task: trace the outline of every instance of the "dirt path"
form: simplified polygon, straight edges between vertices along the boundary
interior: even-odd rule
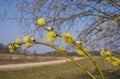
[[[57,60],[44,62],[37,62],[31,63],[17,64],[12,64],[4,65],[0,65],[0,70],[13,70],[26,68],[33,67],[42,66],[54,64],[58,64],[65,63],[69,61],[68,59],[63,59],[65,60]],[[75,58],[75,60],[78,60],[83,59],[85,58]]]

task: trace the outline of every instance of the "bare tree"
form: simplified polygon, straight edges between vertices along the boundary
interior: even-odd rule
[[[77,37],[76,40],[78,40],[78,39],[85,43],[85,46],[88,48],[96,50],[95,49],[97,48],[104,47],[107,49],[115,50],[117,51],[119,50],[120,51],[120,27],[120,1],[118,0],[18,0],[8,0],[0,2],[0,5],[7,4],[5,5],[9,5],[10,9],[9,8],[1,12],[3,13],[0,14],[4,14],[1,16],[1,19],[5,19],[5,17],[14,20],[16,20],[24,31],[29,33],[30,32],[33,31],[33,35],[34,33],[37,37],[39,33],[44,35],[44,34],[41,27],[38,28],[36,24],[36,20],[40,17],[44,17],[47,21],[46,23],[47,23],[45,27],[50,26],[54,27],[59,33],[63,33],[61,32],[66,31],[74,32],[74,35],[75,33]],[[37,28],[37,32],[36,30]]]

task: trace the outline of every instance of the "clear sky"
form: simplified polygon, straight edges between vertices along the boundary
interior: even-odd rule
[[[10,4],[6,4],[4,3],[5,1],[4,0],[0,0],[0,43],[5,44],[3,45],[8,45],[9,43],[13,43],[14,42],[16,38],[18,38],[22,40],[24,36],[25,35],[20,33],[21,29],[18,25],[17,21],[9,19],[8,20],[4,14],[6,10],[8,13],[7,14],[12,17],[13,17],[15,16],[11,14],[14,12],[16,12],[16,10],[14,10],[14,7],[16,6],[11,6],[12,1]],[[35,50],[33,49],[37,50],[38,53],[42,53],[53,50],[49,48],[44,46],[35,46],[29,49],[31,50]],[[3,19],[5,20],[2,20]]]
[[[15,4],[14,6],[11,5],[13,0],[9,1],[11,0],[5,0],[7,1],[3,0],[0,0],[0,43],[2,43],[6,45],[8,45],[8,43],[14,42],[15,39],[18,38],[22,40],[24,36],[25,35],[20,33],[21,29],[21,27],[20,29],[17,23],[17,21],[5,18],[6,16],[4,14],[5,12],[3,11],[7,11],[9,16],[14,18],[14,13],[18,13],[15,15],[19,16],[21,14],[18,12],[17,11],[15,8]],[[70,30],[69,29],[69,33],[73,34],[73,35],[76,39],[77,35],[76,32],[80,32],[83,28],[87,27],[85,21],[81,21],[77,22],[76,20],[77,24],[73,26],[78,26],[76,27],[75,27]],[[43,53],[43,52],[47,52],[47,51],[51,50],[51,49],[41,46],[36,46],[32,48],[32,50],[36,48],[37,48],[38,52]],[[87,25],[91,25],[92,21],[91,18],[88,18],[86,19],[90,21],[87,23]],[[8,1],[11,3],[9,4],[10,3],[6,4],[2,4],[5,2]],[[16,2],[20,3],[18,2],[23,0],[18,0],[17,2],[17,0],[16,1]],[[4,17],[5,19],[1,21],[1,17],[3,19]],[[87,18],[83,18],[80,20],[85,19]],[[77,30],[73,32],[74,29],[75,29]],[[3,16],[2,14],[3,12]],[[64,28],[63,30],[65,30]]]
[[[18,38],[22,40],[24,36],[25,35],[20,33],[20,29],[15,21],[9,20],[4,21],[6,20],[0,22],[0,43],[7,45],[12,42],[14,42],[15,39]],[[30,50],[35,51],[33,50],[37,50],[38,53],[44,53],[49,51],[53,49],[50,49],[50,48],[43,46],[33,46],[33,47],[28,50]]]
[[[1,0],[0,1],[0,43],[2,43],[6,45],[9,43],[14,41],[15,39],[15,38],[19,37],[17,38],[22,38],[22,36],[19,32],[20,30],[19,29],[21,28],[18,27],[16,22],[12,20],[8,19],[7,20],[5,13],[6,15],[6,12],[8,12],[7,15],[9,16],[10,15],[10,11],[14,11],[11,6],[11,9],[10,6],[11,5],[9,5],[5,3],[7,1]]]
[[[24,36],[25,35],[20,33],[21,29],[18,25],[17,21],[9,19],[8,20],[4,14],[6,10],[7,11],[9,16],[12,17],[13,17],[15,16],[11,14],[14,12],[16,12],[16,10],[14,10],[14,7],[16,6],[11,6],[12,1],[10,4],[4,3],[5,1],[4,0],[0,0],[0,43],[5,44],[3,45],[8,45],[9,43],[13,43],[17,37],[18,38],[21,40],[22,40]],[[38,53],[42,53],[50,51],[53,51],[53,49],[51,48],[39,45],[40,46],[36,45],[38,46],[34,46],[28,50],[33,50],[31,51],[37,50]],[[2,20],[3,19],[5,20]]]
[[[9,2],[10,3],[6,3],[6,1],[2,0],[0,0],[0,19],[1,17],[6,19],[3,19],[5,20],[0,21],[0,43],[2,43],[6,45],[8,45],[8,43],[14,42],[15,39],[18,38],[22,40],[24,36],[24,34],[21,34],[19,31],[22,29],[20,28],[19,27],[17,23],[17,21],[9,19],[8,20],[4,14],[5,13],[7,13],[3,11],[7,11],[8,12],[7,15],[13,18],[15,17],[14,15],[16,14],[14,14],[15,12],[18,17],[20,15],[19,12],[17,12],[16,8],[15,10],[15,5],[12,5],[12,1],[15,1],[13,0],[10,1],[8,0]],[[76,39],[77,35],[76,32],[81,31],[81,29],[87,27],[83,25],[83,22],[77,22],[77,24],[73,26],[78,26],[70,29],[70,30],[64,32],[67,32],[73,34],[73,35]],[[39,46],[35,47],[37,46],[33,47],[34,48],[32,49],[37,48],[38,52],[40,51],[40,53],[43,52],[41,53],[46,52],[48,52],[46,51],[52,50],[52,49],[41,46]],[[18,1],[16,0],[17,4],[18,3],[21,1],[23,0],[18,0]],[[61,44],[63,47],[63,44],[60,43],[59,45]],[[5,16],[2,16],[2,12],[3,14]],[[65,30],[63,27],[63,31]],[[91,23],[90,20],[89,23]],[[76,31],[73,30],[76,29]],[[65,43],[64,46],[66,45]],[[43,15],[42,17],[44,17]]]
[[[6,45],[11,42],[15,42],[13,41],[17,38],[22,38],[23,34],[22,36],[19,31],[21,31],[18,29],[20,29],[17,25],[15,21],[9,20],[4,20],[0,22],[0,43],[2,43]]]

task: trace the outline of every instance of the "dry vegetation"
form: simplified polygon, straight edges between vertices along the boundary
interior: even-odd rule
[[[35,62],[48,61],[55,60],[66,59],[64,57],[60,57],[50,56],[42,56],[28,55],[23,55],[9,54],[0,54],[0,64],[10,64],[23,63]]]
[[[67,63],[66,63],[59,65],[61,64],[55,65],[43,66],[41,67],[31,68],[19,70],[9,71],[0,71],[0,78],[5,79],[49,79],[47,78],[52,79],[91,79],[90,77],[86,75],[83,71],[78,69],[76,66],[69,62]],[[102,68],[104,72],[106,79],[119,79],[120,77],[120,69],[117,67],[112,66],[111,64],[103,60],[105,59],[101,58],[97,58],[97,60]],[[95,68],[93,64],[87,59],[82,59],[84,60],[80,60],[79,63],[84,64],[86,68],[87,68],[93,73],[97,76],[97,79],[100,79],[98,73]]]

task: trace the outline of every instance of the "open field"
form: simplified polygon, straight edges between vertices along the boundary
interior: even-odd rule
[[[13,64],[0,65],[0,71],[3,70],[15,70],[27,68],[33,67],[37,67],[40,66],[38,67],[43,66],[49,65],[53,64],[51,65],[56,64],[60,64],[65,63],[69,61],[68,59],[63,59],[59,60],[47,61],[39,62],[35,62],[27,63]],[[81,57],[77,58],[79,57],[73,59],[77,60],[84,59],[87,57]]]
[[[69,62],[62,64],[58,64],[46,66],[31,68],[23,69],[19,70],[7,71],[0,71],[0,79],[92,79],[87,76],[83,71],[78,69],[76,66]],[[102,58],[97,58],[98,63],[99,63],[103,70],[106,77],[106,79],[120,79],[120,69],[118,67],[114,67],[108,62],[104,61],[104,59]],[[97,78],[98,79],[100,79],[98,73],[95,68],[93,64],[87,59],[83,59],[78,61],[80,62],[80,63],[85,65],[85,67],[89,69],[92,73],[96,74]]]
[[[36,62],[47,61],[57,60],[66,59],[64,57],[60,57],[50,56],[42,56],[28,55],[23,55],[9,54],[0,54],[0,62],[1,66],[3,64],[11,64],[24,63]]]

